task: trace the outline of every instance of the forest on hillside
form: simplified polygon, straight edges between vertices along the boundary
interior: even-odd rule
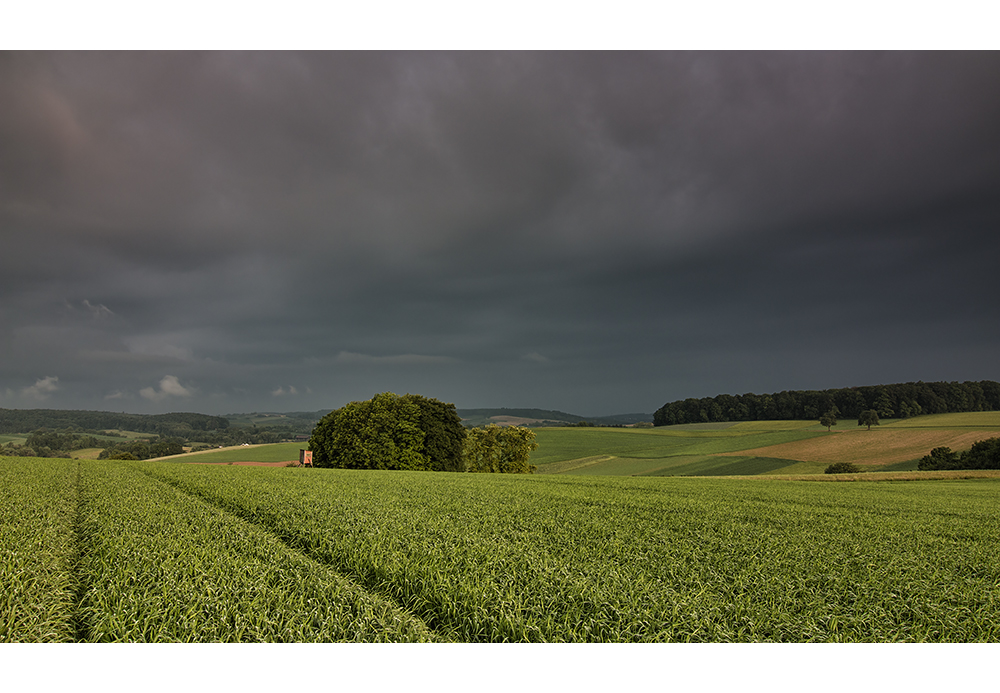
[[[838,418],[856,419],[862,411],[875,410],[880,418],[906,418],[918,415],[945,413],[1000,410],[1000,383],[985,380],[960,382],[917,382],[820,390],[790,391],[768,394],[719,395],[705,398],[691,398],[669,402],[654,413],[654,426],[695,423],[766,420],[805,420],[816,419],[833,410]]]

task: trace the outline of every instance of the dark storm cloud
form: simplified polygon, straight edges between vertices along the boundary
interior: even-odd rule
[[[467,406],[540,406],[593,414],[652,409],[676,397],[924,379],[995,379],[1000,317],[996,299],[1000,211],[1000,60],[995,53],[17,53],[0,56],[0,217],[6,248],[0,259],[0,405],[224,411],[323,408],[385,390],[419,392]]]

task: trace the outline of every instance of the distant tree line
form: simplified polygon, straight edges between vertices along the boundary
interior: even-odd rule
[[[292,427],[283,426],[263,427],[233,427],[222,430],[190,434],[184,437],[185,441],[203,443],[213,447],[239,445],[244,443],[253,444],[265,444],[283,442],[295,438],[299,430]]]
[[[158,438],[153,440],[144,440],[140,439],[111,445],[104,449],[99,455],[99,459],[112,459],[143,460],[180,454],[184,452],[183,441],[175,438]]]
[[[144,459],[179,454],[184,451],[182,439],[156,436],[150,439],[137,439],[121,441],[111,440],[103,434],[94,435],[74,429],[54,430],[42,428],[30,433],[23,444],[8,443],[0,449],[0,455],[7,456],[50,457],[70,457],[70,452],[88,448],[103,448],[99,459]]]
[[[0,455],[7,456],[52,457],[69,457],[72,451],[87,448],[101,448],[110,444],[108,438],[98,438],[93,434],[104,435],[99,432],[82,431],[76,427],[68,429],[54,430],[43,428],[29,433],[23,445],[10,442],[0,448]]]
[[[229,421],[224,417],[193,413],[174,413],[151,415],[90,411],[36,409],[30,410],[0,409],[0,433],[22,433],[43,428],[56,429],[112,430],[117,429],[158,435],[187,437],[193,432],[215,431],[229,428]]]
[[[790,391],[768,394],[719,395],[715,397],[679,400],[665,404],[654,413],[654,426],[679,424],[763,420],[804,420],[817,419],[825,413],[836,410],[842,418],[857,418],[865,411],[874,411],[881,418],[904,418],[925,414],[1000,410],[1000,383],[992,381],[964,382],[919,382],[822,390]]]

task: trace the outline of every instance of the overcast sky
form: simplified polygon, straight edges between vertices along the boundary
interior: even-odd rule
[[[0,62],[0,407],[223,413],[328,409],[384,391],[420,393],[465,407],[556,408],[585,416],[652,411],[670,400],[719,394],[824,388],[922,380],[1000,380],[1000,53],[103,53],[3,53]]]

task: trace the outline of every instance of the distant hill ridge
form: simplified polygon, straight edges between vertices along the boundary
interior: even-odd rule
[[[634,424],[643,421],[652,422],[652,414],[636,413],[597,417],[585,417],[560,411],[531,408],[487,408],[483,409],[458,409],[458,413],[466,425],[479,426],[491,423],[518,423],[522,425],[574,425],[582,421],[605,426]],[[525,421],[514,421],[518,419]]]
[[[219,416],[191,413],[146,414],[83,410],[32,409],[24,410],[0,408],[0,434],[31,432],[42,428],[53,429],[77,428],[87,430],[124,430],[161,435],[185,435],[195,431],[221,431],[231,428],[251,428],[289,427],[307,431],[333,409],[322,409],[312,412],[268,412],[236,413]],[[643,421],[652,422],[652,414],[637,413],[598,417],[585,417],[560,411],[531,408],[488,408],[484,409],[459,409],[458,413],[467,426],[480,426],[492,423],[501,423],[534,426],[555,426],[574,425],[582,421],[604,426],[628,425]]]

